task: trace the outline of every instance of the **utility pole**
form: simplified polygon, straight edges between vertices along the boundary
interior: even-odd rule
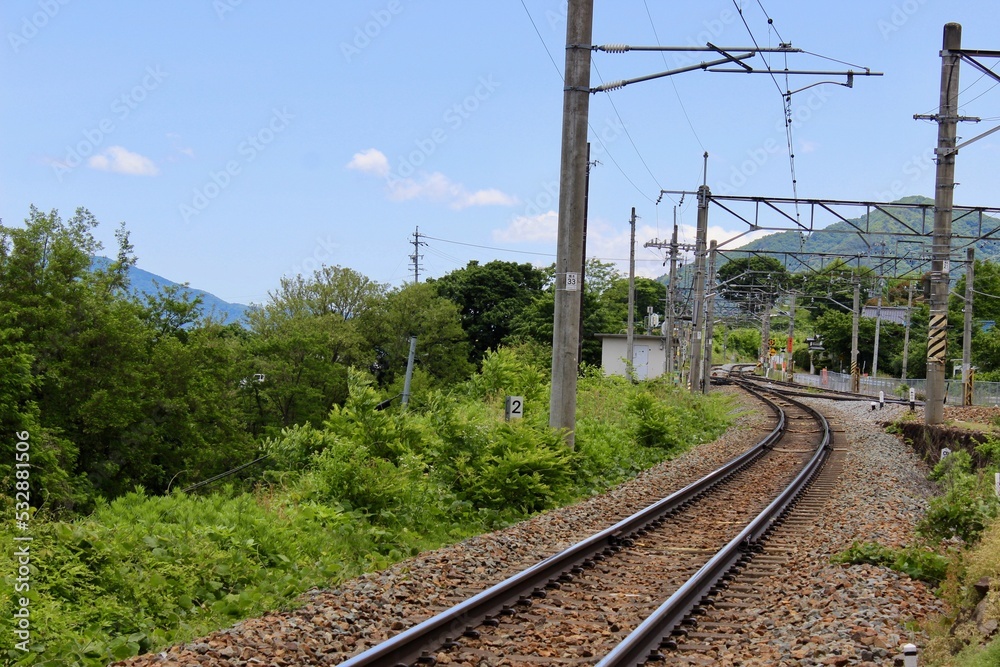
[[[411,243],[414,247],[414,253],[409,256],[412,262],[413,273],[414,277],[414,283],[419,283],[420,261],[424,256],[418,253],[420,246],[425,246],[428,244],[420,240],[421,236],[419,232],[419,227],[416,227]]]
[[[695,256],[695,266],[693,292],[693,307],[691,319],[692,325],[691,361],[690,366],[691,391],[697,393],[701,392],[702,368],[702,341],[704,317],[705,273],[707,227],[708,219],[708,209],[710,198],[710,191],[706,183],[698,188],[698,205]],[[707,151],[704,155],[707,170]]]
[[[583,235],[581,256],[582,260],[580,272],[580,282],[581,302],[579,324],[579,331],[581,332],[578,343],[578,368],[582,368],[583,362],[583,343],[584,319],[585,315],[583,306],[585,291],[586,257],[586,241],[588,220],[589,204],[590,170],[599,162],[590,160],[591,148],[590,141],[587,144],[587,163],[584,193],[583,228]]]
[[[794,376],[793,357],[794,325],[796,296],[793,292],[790,296],[789,311],[789,324],[786,351],[788,358],[786,369],[787,368],[788,380],[793,380]]]
[[[568,0],[563,113],[561,146],[560,179],[553,331],[553,351],[549,424],[552,428],[565,431],[568,447],[574,446],[581,296],[578,271],[583,262],[583,227],[586,183],[591,57],[594,0]]]
[[[908,354],[910,331],[910,323],[912,306],[913,286],[913,282],[909,280],[907,289],[908,295],[904,335],[904,339],[901,380],[906,381],[907,377]]]
[[[875,334],[872,371],[871,376],[873,379],[877,378],[878,360],[880,337],[880,328],[882,313],[882,285],[880,279],[878,285],[878,292],[877,300]]]
[[[670,263],[667,293],[667,311],[666,315],[667,327],[667,341],[665,350],[667,358],[667,374],[673,383],[675,349],[674,344],[674,335],[675,323],[674,310],[676,265],[678,253],[678,228],[676,218],[676,207],[674,207],[674,215],[673,228],[670,246]]]
[[[704,359],[703,392],[707,394],[710,386],[714,329],[714,306],[715,296],[714,292],[715,280],[715,268],[717,248],[717,242],[713,239],[710,243],[706,284],[706,311]]]
[[[770,322],[772,305],[769,297],[765,294],[765,305],[762,326],[762,330],[761,355],[765,372],[765,376],[769,376],[771,354],[770,353]]]
[[[674,344],[674,329],[675,325],[674,306],[676,294],[676,289],[675,285],[677,269],[678,252],[681,248],[685,250],[694,249],[691,245],[678,243],[677,209],[675,205],[673,212],[673,230],[671,239],[669,243],[655,239],[645,243],[643,247],[654,247],[660,249],[669,248],[669,269],[665,308],[665,323],[666,331],[664,348],[665,354],[665,374],[672,380],[675,369],[674,361],[677,354],[677,348]]]
[[[945,366],[947,354],[947,305],[950,275],[951,230],[953,210],[960,60],[962,56],[955,52],[961,49],[961,26],[955,22],[944,25],[939,112],[938,117],[938,140],[935,152],[937,161],[935,195],[935,213],[933,235],[931,273],[930,316],[928,336],[925,423],[930,425],[943,423],[945,392]]]
[[[971,363],[971,350],[973,303],[974,293],[973,285],[974,281],[974,247],[968,247],[967,251],[966,266],[966,283],[964,309],[963,354],[962,382],[963,388],[963,395],[962,406],[969,406],[973,405],[973,375]]]
[[[854,276],[853,280],[854,286],[853,295],[852,318],[852,337],[851,360],[851,392],[856,393],[860,393],[860,371],[858,365],[858,338],[860,313],[860,281],[858,276]]]
[[[630,221],[630,243],[629,266],[628,301],[626,340],[626,352],[627,362],[626,367],[629,381],[635,382],[634,363],[634,306],[635,278],[635,231],[636,219],[635,208],[632,206]]]

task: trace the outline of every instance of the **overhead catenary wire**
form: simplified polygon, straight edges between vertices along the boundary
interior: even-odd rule
[[[588,126],[591,133],[604,150],[607,157],[608,157],[630,185],[645,198],[652,202],[654,200],[632,180],[610,152],[607,146],[601,138],[593,126],[588,119]],[[558,65],[540,32],[524,0],[521,0],[521,4],[531,24],[549,59],[556,71],[561,81],[565,82],[565,78],[563,72]],[[624,128],[624,121],[621,126]],[[621,121],[620,114],[618,119]],[[628,134],[627,128],[625,131]],[[617,115],[617,108],[615,112]],[[648,166],[645,167],[649,170]],[[629,138],[631,142],[630,134]]]
[[[668,77],[674,92],[686,121],[693,135],[701,148],[703,152],[707,150],[700,138],[688,113],[674,81],[673,77]],[[652,29],[655,41],[658,46],[662,46],[648,4],[647,0],[642,0]],[[666,68],[670,67],[667,61],[665,52],[661,52],[661,57]]]

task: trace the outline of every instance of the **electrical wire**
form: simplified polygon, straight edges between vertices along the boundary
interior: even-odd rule
[[[613,100],[609,94],[607,98],[619,121],[636,154],[655,184],[659,190],[663,189],[640,152],[636,144],[618,110]],[[604,81],[595,62],[592,61],[592,65],[603,86]],[[651,202],[655,201],[639,189],[639,191],[642,195]]]
[[[591,132],[604,149],[607,156],[614,164],[633,188],[649,201],[654,201],[640,188],[635,183],[627,174],[608,149],[607,146],[600,137],[588,118],[588,127]],[[553,65],[561,81],[565,84],[565,80],[562,70],[559,68],[526,5],[524,0],[520,1],[532,25],[537,36],[541,42],[545,51]],[[622,120],[622,127],[625,128],[624,123]],[[644,159],[642,164],[646,165]],[[626,134],[628,135],[627,129],[625,129]],[[621,121],[620,114],[618,119]],[[641,154],[639,159],[642,160]],[[617,108],[615,112],[617,115]],[[649,170],[648,166],[645,167]],[[629,138],[631,142],[630,134]]]
[[[692,122],[677,88],[673,77],[667,77],[670,82],[683,114],[688,125],[693,135],[704,153],[707,150],[700,138]],[[649,8],[647,0],[642,0],[652,29],[657,46],[662,46]],[[666,53],[660,52],[665,68],[670,69],[670,65],[667,62]]]
[[[800,220],[800,213],[798,205],[797,188],[797,181],[794,162],[794,146],[792,126],[791,92],[787,73],[785,77],[785,90],[783,91],[775,76],[769,63],[762,53],[758,53],[767,66],[773,82],[782,98],[786,133],[786,139],[789,156],[789,163],[793,197],[795,201],[795,209],[796,219]],[[756,39],[737,0],[732,0],[756,49],[760,48]],[[760,0],[756,0],[768,22],[769,30],[773,29],[780,42],[784,43],[774,24],[773,20],[767,13]],[[785,67],[787,71],[787,53],[784,54]]]
[[[541,42],[545,51],[558,74],[561,80],[564,80],[563,74],[551,53],[545,41],[537,27],[530,12],[527,7],[524,0],[520,1],[534,29],[536,34]]]
[[[476,244],[461,242],[434,237],[422,234],[421,237],[446,243],[496,251],[550,257],[556,257],[556,255],[552,253],[545,253],[507,249]]]

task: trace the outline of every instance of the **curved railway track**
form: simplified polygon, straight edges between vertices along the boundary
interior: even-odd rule
[[[341,664],[347,666],[389,666],[445,663],[463,665],[523,665],[598,664],[605,667],[642,664],[648,659],[691,648],[692,627],[717,604],[728,585],[762,548],[762,538],[780,528],[784,515],[822,467],[831,450],[829,424],[818,412],[788,397],[767,398],[749,386],[773,409],[777,424],[771,433],[740,456],[691,485],[573,546],[411,628]]]

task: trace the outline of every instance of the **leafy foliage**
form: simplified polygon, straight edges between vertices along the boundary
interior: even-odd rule
[[[848,549],[832,557],[830,562],[842,564],[870,564],[889,568],[906,574],[912,578],[936,585],[942,582],[947,575],[949,559],[925,547],[912,546],[896,549],[884,546],[876,542],[854,542]]]
[[[942,540],[956,537],[968,543],[976,542],[990,520],[996,517],[1000,508],[993,490],[992,475],[981,471],[973,471],[971,457],[967,451],[959,450],[949,455],[935,466],[931,477],[944,485],[944,494],[931,499],[928,510],[917,526],[918,533],[930,538]]]

